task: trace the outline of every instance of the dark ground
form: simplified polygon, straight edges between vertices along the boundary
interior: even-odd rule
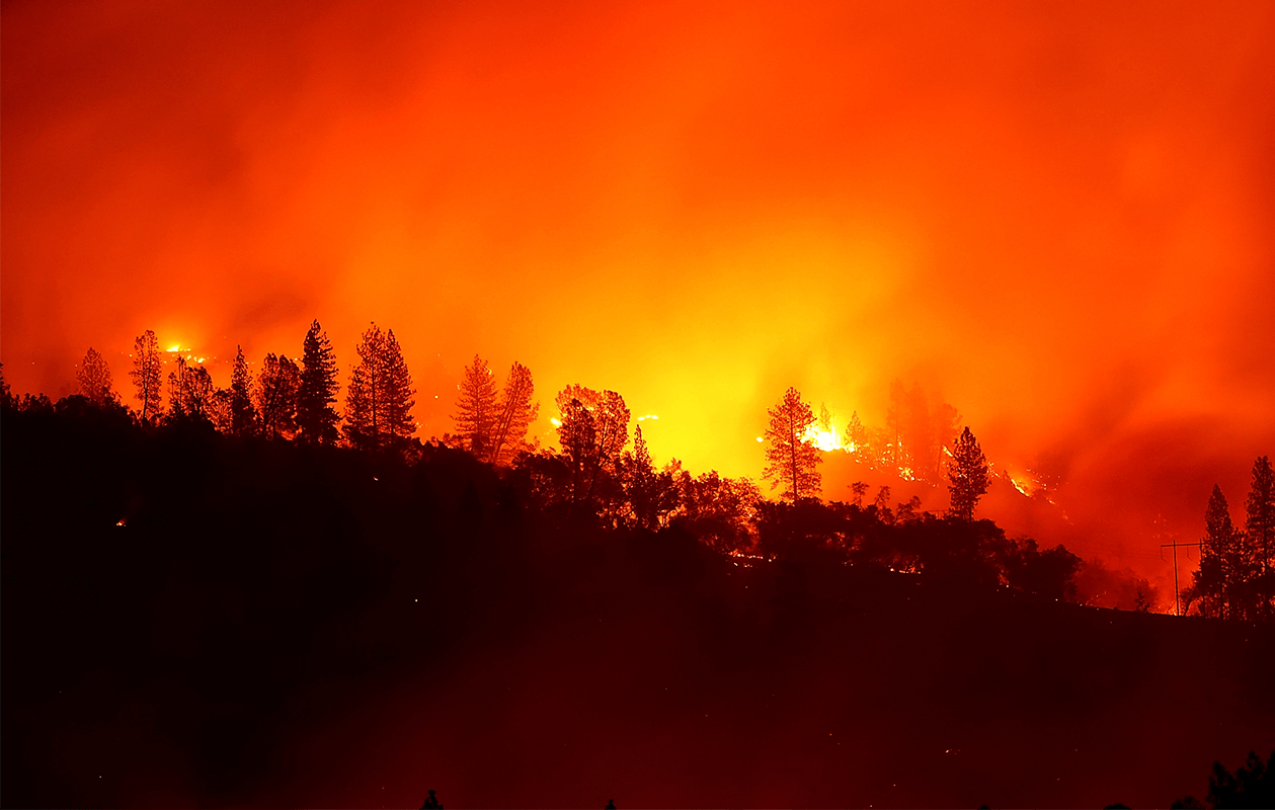
[[[740,568],[680,534],[607,534],[562,524],[535,511],[487,470],[452,451],[433,451],[416,468],[348,453],[226,439],[195,428],[146,437],[109,420],[6,417],[2,433],[3,806],[213,806],[418,807],[431,787],[448,807],[660,807],[1014,807],[1165,806],[1188,792],[1203,797],[1214,759],[1235,768],[1251,748],[1265,756],[1275,744],[1275,631],[1234,623],[1099,610],[929,582],[922,577],[832,565],[777,563]]]

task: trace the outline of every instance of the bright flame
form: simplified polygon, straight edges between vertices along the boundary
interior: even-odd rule
[[[562,423],[559,419],[551,417],[549,420],[554,427],[561,427]]]
[[[827,430],[822,429],[818,423],[811,425],[803,434],[802,441],[815,446],[824,451],[841,450],[847,449],[842,443],[835,421],[830,421]]]

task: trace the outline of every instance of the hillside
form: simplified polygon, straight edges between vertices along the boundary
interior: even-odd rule
[[[429,787],[449,806],[595,807],[752,806],[1162,806],[1187,793],[1202,795],[1212,761],[1237,764],[1248,751],[1275,748],[1275,631],[1250,625],[1093,609],[840,564],[765,562],[719,557],[683,533],[606,532],[540,513],[510,484],[459,452],[429,447],[419,463],[267,442],[238,442],[192,427],[145,436],[110,418],[69,420],[39,413],[3,424],[3,803],[7,806],[418,806]]]

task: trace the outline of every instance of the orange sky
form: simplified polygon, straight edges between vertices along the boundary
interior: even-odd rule
[[[1029,463],[1041,451],[1064,458],[1078,512],[1113,513],[1119,493],[1135,493],[1135,524],[1162,510],[1195,539],[1213,480],[1222,481],[1238,515],[1253,457],[1275,451],[1275,6],[1261,3],[1019,3],[939,8],[907,3],[397,3],[236,3],[144,1],[72,4],[4,4],[1,354],[13,388],[68,394],[75,364],[91,344],[109,357],[118,388],[126,390],[125,354],[141,330],[228,361],[238,342],[255,363],[268,351],[296,354],[311,317],[324,322],[346,373],[359,332],[371,319],[397,333],[417,382],[423,436],[443,432],[463,363],[477,351],[502,372],[514,358],[531,367],[544,408],[567,382],[621,391],[635,414],[660,414],[647,436],[659,461],[676,454],[694,469],[758,476],[763,412],[794,384],[811,400],[881,423],[889,380],[919,381],[957,406],[993,458]]]

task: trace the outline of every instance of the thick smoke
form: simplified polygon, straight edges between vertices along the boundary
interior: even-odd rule
[[[1105,523],[1103,543],[1162,570],[1146,529],[1158,513],[1186,540],[1198,533],[1210,485],[1219,480],[1237,508],[1253,456],[1275,451],[1273,268],[1275,12],[1263,5],[1164,9],[1154,2],[1099,9],[1033,6],[977,14],[902,4],[659,7],[565,4],[554,10],[502,4],[273,4],[6,4],[4,32],[3,360],[15,390],[68,394],[75,364],[90,344],[107,356],[122,390],[132,338],[144,330],[209,356],[223,385],[237,344],[256,362],[268,351],[296,354],[311,317],[320,317],[347,369],[358,334],[371,320],[396,331],[417,380],[424,435],[443,433],[461,366],[477,350],[502,369],[514,358],[533,368],[542,402],[568,382],[621,391],[635,412],[661,415],[647,436],[658,459],[756,476],[763,414],[787,387],[881,423],[889,380],[921,381],[958,407],[993,458],[1028,464],[1043,452],[1065,470],[1073,518]]]

